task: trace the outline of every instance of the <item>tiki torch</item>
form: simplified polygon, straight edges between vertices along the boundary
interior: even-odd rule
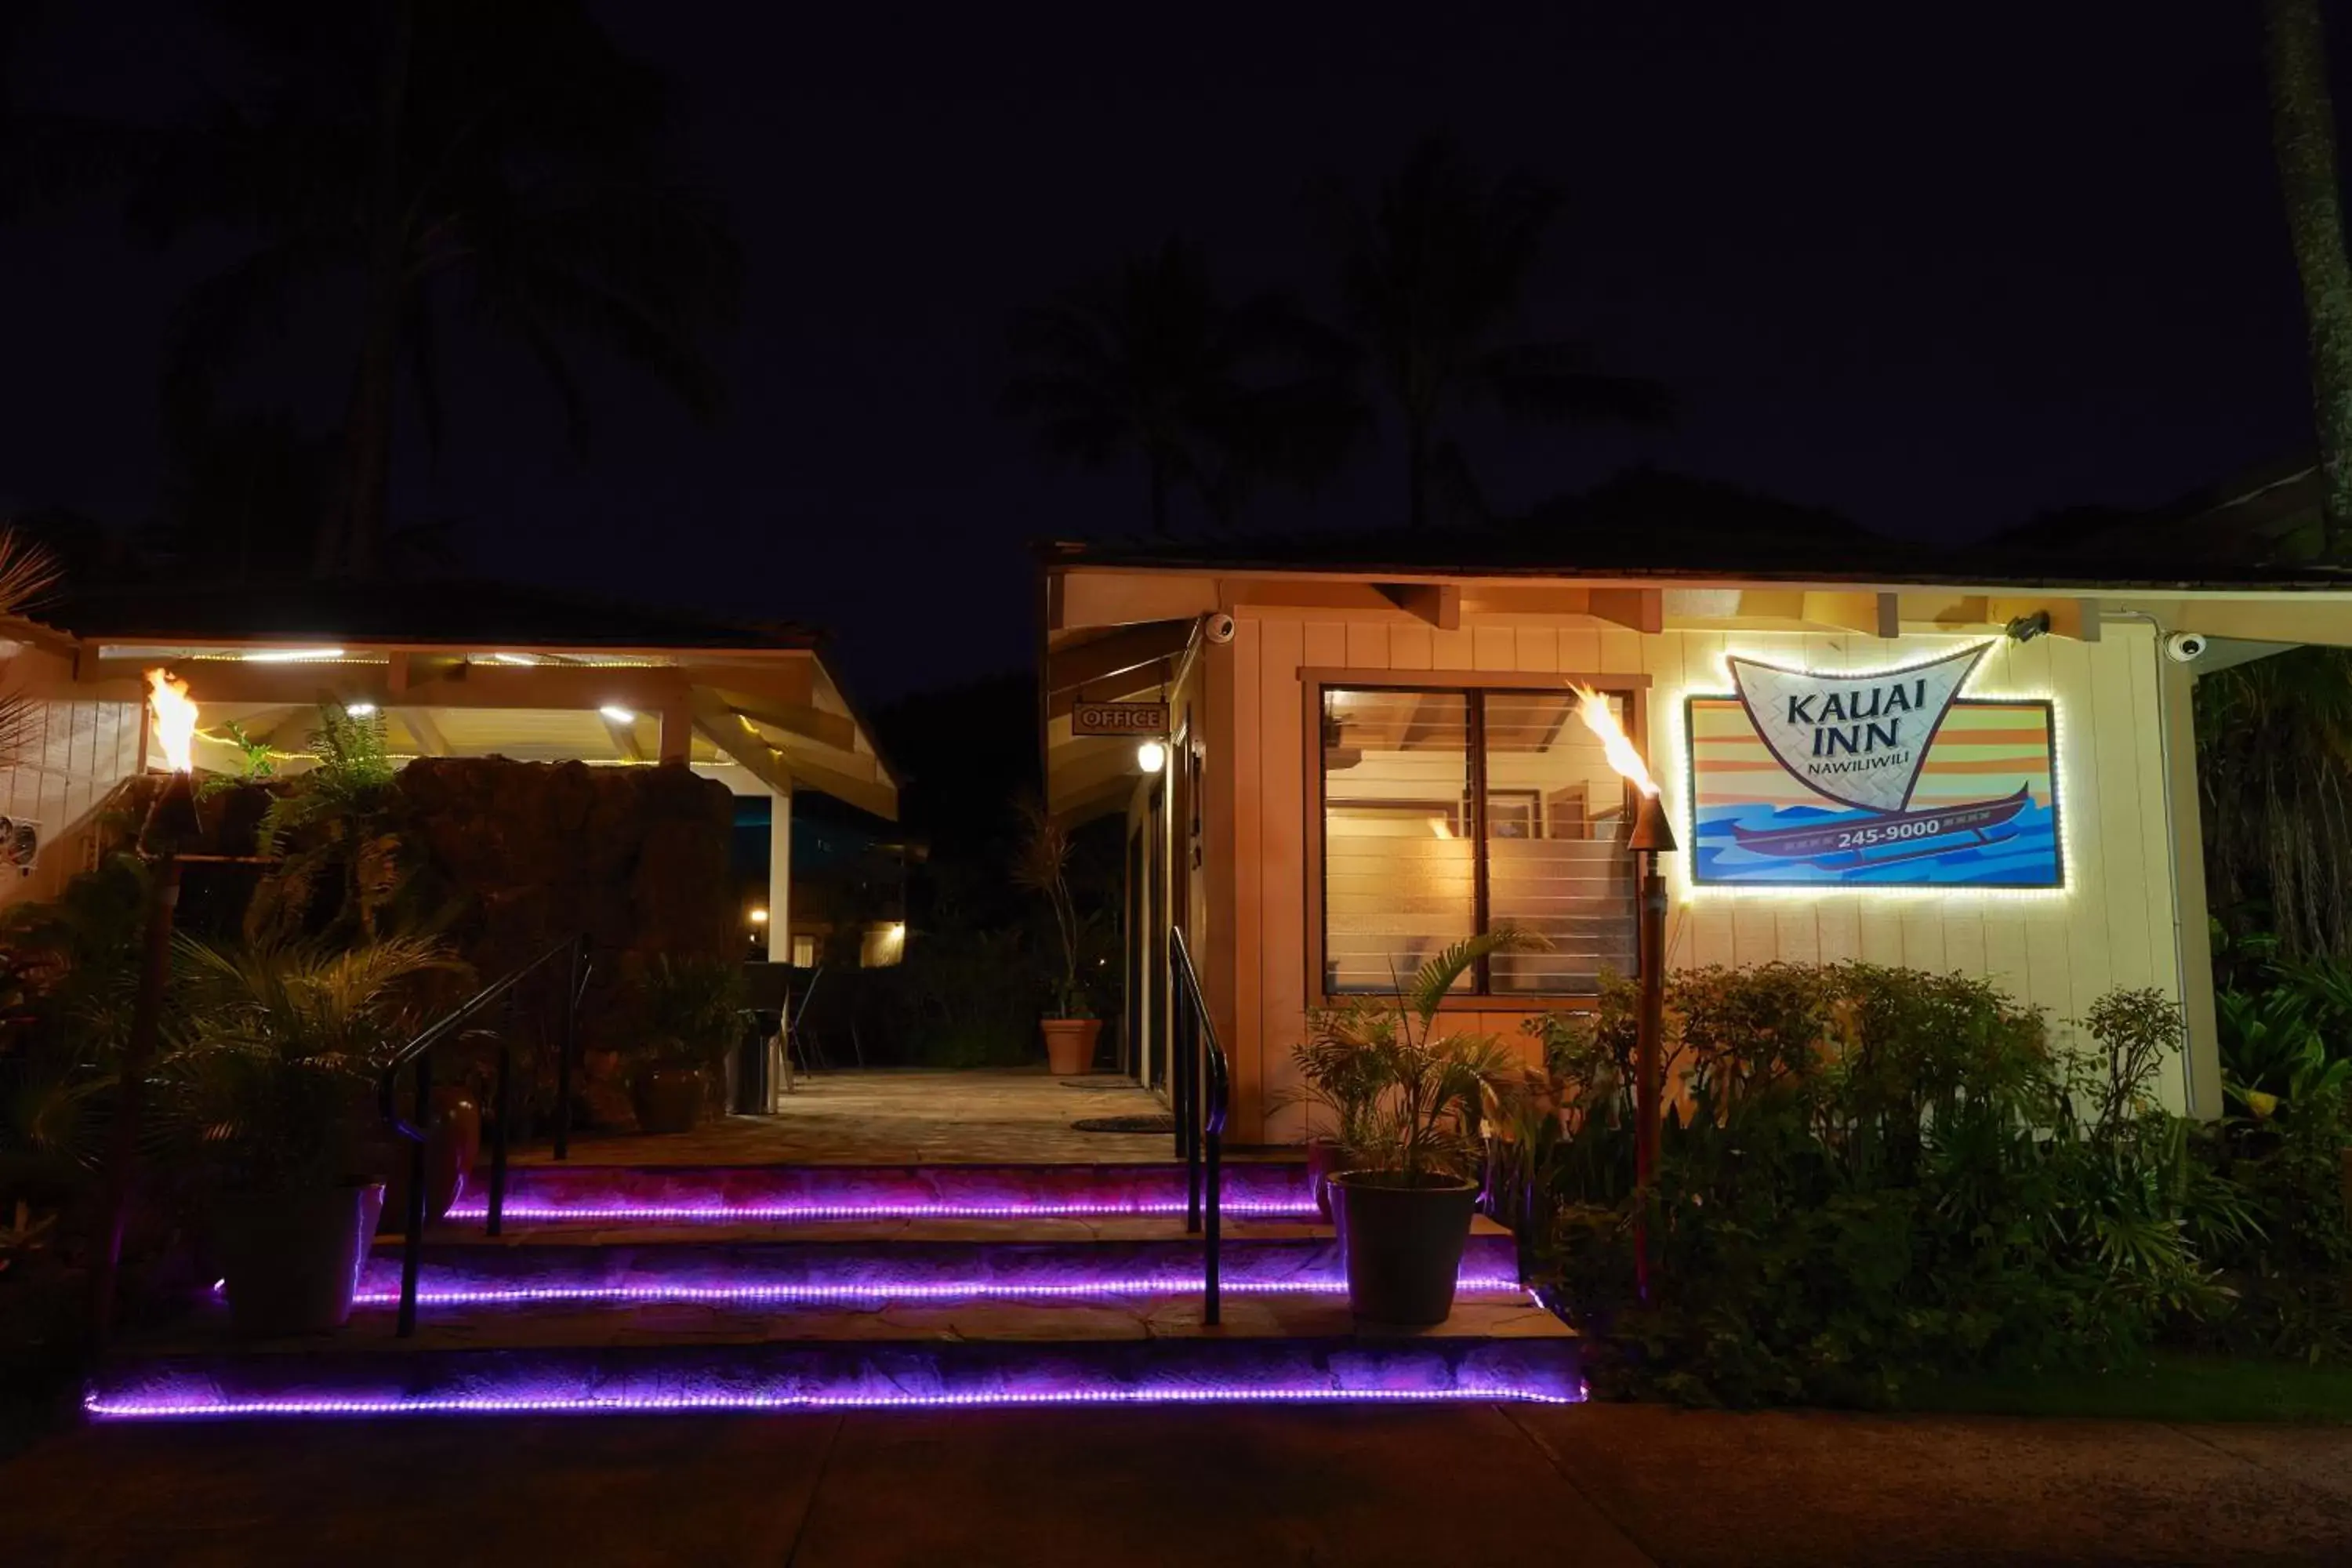
[[[1580,722],[1601,741],[1609,765],[1636,791],[1636,812],[1627,843],[1635,857],[1640,903],[1637,953],[1641,993],[1635,1061],[1636,1168],[1635,1255],[1637,1291],[1645,1305],[1653,1300],[1650,1245],[1663,1094],[1661,1058],[1663,1028],[1667,896],[1661,858],[1679,847],[1657,787],[1640,752],[1619,723],[1612,701],[1601,692],[1572,685]]]
[[[148,900],[142,931],[142,959],[130,1027],[122,1053],[103,1201],[101,1245],[92,1271],[89,1331],[93,1344],[103,1346],[110,1332],[146,1072],[157,1047],[163,994],[168,979],[173,923],[179,892],[182,841],[196,834],[193,744],[198,711],[185,683],[159,668],[147,671],[149,717],[166,763],[134,847],[148,863]]]

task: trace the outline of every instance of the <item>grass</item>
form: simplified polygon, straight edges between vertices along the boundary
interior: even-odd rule
[[[2147,1365],[2094,1373],[2067,1372],[1945,1379],[1913,1385],[1903,1407],[1923,1412],[2085,1417],[2164,1421],[2352,1423],[2352,1365],[2309,1365],[2160,1352]]]

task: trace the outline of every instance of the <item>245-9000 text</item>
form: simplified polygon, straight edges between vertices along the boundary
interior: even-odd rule
[[[1837,845],[1841,849],[1867,847],[1879,845],[1936,837],[1944,831],[1940,819],[1928,818],[1839,832]]]

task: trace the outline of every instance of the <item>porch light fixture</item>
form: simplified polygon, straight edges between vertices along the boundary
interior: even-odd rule
[[[599,712],[604,718],[614,723],[629,723],[635,721],[635,716],[634,711],[626,708],[612,704],[600,706]]]
[[[748,921],[754,925],[766,923],[769,919],[769,911],[764,908],[754,908],[748,911]]]
[[[1145,773],[1156,773],[1162,770],[1166,763],[1167,750],[1163,742],[1156,739],[1143,741],[1139,746],[1136,753],[1139,769]]]
[[[374,716],[378,710],[377,705],[372,702],[363,700],[346,704],[345,712],[353,717],[363,718]]]

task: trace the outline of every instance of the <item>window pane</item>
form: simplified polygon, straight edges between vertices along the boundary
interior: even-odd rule
[[[1496,954],[1490,963],[1493,994],[1581,994],[1594,991],[1601,971],[1630,976],[1635,970],[1635,901],[1624,786],[1607,764],[1601,746],[1574,716],[1574,698],[1562,692],[1497,690],[1485,693],[1485,746],[1488,815],[1489,919],[1493,924],[1515,923],[1539,931],[1553,943],[1549,950]],[[1612,708],[1625,721],[1625,700],[1611,696]]]
[[[1468,816],[1468,699],[1459,691],[1384,691],[1325,689],[1322,721],[1324,804],[1325,984],[1332,992],[1383,991],[1409,977],[1436,951],[1471,933],[1475,923],[1474,831]]]

